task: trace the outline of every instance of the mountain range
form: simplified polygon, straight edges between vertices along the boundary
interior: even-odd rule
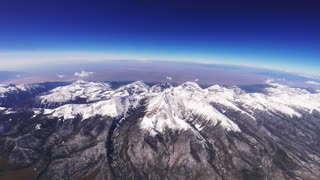
[[[166,83],[122,82],[92,82],[80,80],[70,83],[53,82],[25,85],[0,85],[0,176],[6,176],[10,172],[22,173],[31,179],[94,179],[98,180],[111,179],[215,179],[219,180],[238,179],[276,180],[289,179],[305,179],[316,180],[320,178],[320,90],[313,90],[291,87],[268,81],[263,85],[253,85],[249,87],[226,86],[216,85],[204,87],[194,82],[187,82],[178,85]]]

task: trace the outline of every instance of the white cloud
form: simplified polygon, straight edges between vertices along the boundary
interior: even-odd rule
[[[66,76],[62,74],[60,74],[56,76],[59,78],[62,78]]]
[[[301,75],[299,76],[304,77],[314,79],[320,80],[320,76],[318,75]]]
[[[22,76],[18,74],[17,76],[16,74],[16,78],[20,78]]]
[[[87,77],[95,73],[93,72],[82,71],[80,72],[76,72],[75,71],[74,76],[81,77],[82,78]]]
[[[198,79],[193,80],[196,82],[197,82],[200,80]]]
[[[172,80],[174,78],[167,76],[166,79],[168,80]]]
[[[267,84],[270,84],[274,82],[274,79],[268,79],[264,82]]]
[[[320,85],[320,83],[319,82],[311,81],[306,81],[307,84],[316,85]]]

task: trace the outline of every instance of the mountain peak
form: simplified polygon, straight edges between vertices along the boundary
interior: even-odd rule
[[[173,86],[169,83],[160,83],[162,84],[158,84],[151,87],[150,90],[151,93],[155,93],[164,91],[164,90],[172,87]]]
[[[187,81],[189,82],[186,82],[180,85],[180,87],[181,87],[188,90],[197,90],[198,88],[198,90],[202,88],[197,84],[198,83]]]
[[[75,81],[71,84],[81,84],[88,83],[90,82],[82,79],[79,79]]]
[[[150,99],[148,104],[146,116],[143,119],[141,123],[141,128],[150,131],[151,134],[154,135],[158,132],[163,132],[166,128],[176,130],[183,130],[190,129],[191,125],[187,122],[192,121],[193,117],[200,116],[202,120],[198,122],[191,122],[197,127],[201,127],[203,123],[210,124],[213,126],[219,123],[222,126],[228,130],[240,131],[239,127],[229,119],[212,106],[205,96],[205,91],[200,88],[196,83],[191,82],[187,82],[177,87],[171,87],[166,89],[162,92],[155,96]]]
[[[148,84],[147,86],[143,81],[138,81],[122,86],[116,90],[114,90],[118,93],[126,93],[130,95],[137,94],[145,93],[148,92],[149,88]]]

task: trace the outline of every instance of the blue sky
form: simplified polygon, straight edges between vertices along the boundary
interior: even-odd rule
[[[319,10],[320,4],[314,1],[230,1],[223,3],[219,1],[125,1],[59,1],[13,1],[2,2],[0,9],[0,70],[22,68],[25,64],[34,65],[58,60],[65,61],[122,59],[155,60],[170,60],[233,64],[238,64],[312,73],[318,73],[320,65],[320,14]]]

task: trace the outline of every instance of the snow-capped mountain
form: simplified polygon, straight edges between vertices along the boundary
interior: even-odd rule
[[[210,122],[201,122],[200,121],[198,125],[197,122],[193,122],[196,128],[200,130],[204,123],[207,125],[215,125],[219,123],[224,127],[229,130],[240,131],[239,127],[224,115],[212,106],[206,97],[206,92],[202,89],[195,83],[188,82],[176,87],[171,87],[156,95],[150,99],[147,108],[147,112],[145,117],[143,118],[141,126],[142,128],[150,130],[154,134],[159,132],[163,132],[166,128],[182,130],[190,129],[190,125],[186,121],[194,121],[195,116],[199,116]]]
[[[7,106],[12,107],[19,106],[25,102],[28,99],[32,98],[36,95],[46,90],[46,86],[42,84],[19,85],[1,85],[0,83],[0,106]]]
[[[320,155],[320,89],[313,92],[269,82],[267,86],[258,92],[248,92],[238,87],[228,87],[215,85],[204,88],[193,82],[187,82],[180,85],[160,84],[149,86],[141,81],[130,83],[114,89],[110,84],[101,82],[77,81],[73,83],[51,88],[44,92],[36,94],[33,101],[27,101],[29,106],[0,107],[0,144],[0,160],[4,159],[13,168],[36,167],[36,179],[78,179],[90,176],[95,172],[95,178],[114,179],[161,179],[164,173],[178,179],[309,179],[319,179],[320,167],[319,163]],[[10,87],[2,86],[2,92],[18,93],[22,91],[33,91],[38,85],[21,85]],[[32,103],[41,103],[40,108]],[[0,164],[0,168],[9,168]]]
[[[91,82],[80,80],[77,81],[72,83],[72,84],[55,88],[51,90],[45,94],[40,96],[38,96],[38,101],[42,104],[46,105],[47,106],[56,105],[60,105],[65,103],[78,101],[80,100],[84,100],[81,102],[91,102],[109,98],[112,90],[110,85],[105,83],[95,82]]]
[[[81,94],[82,97],[92,97],[87,99],[87,103],[91,100],[98,101],[90,103],[84,104],[67,104],[54,109],[47,109],[43,112],[54,117],[62,117],[65,119],[73,118],[78,115],[82,115],[83,119],[89,118],[97,115],[104,116],[116,117],[125,114],[129,110],[136,107],[142,99],[146,97],[148,92],[149,88],[146,84],[140,81],[138,81],[133,83],[126,85],[114,90],[111,89],[109,85],[106,90],[106,86],[94,83],[94,91],[90,91],[78,90],[83,93],[84,91],[85,95]],[[65,94],[61,97],[65,97],[68,93],[68,97],[74,97],[69,89],[70,88],[74,91],[74,84],[79,84],[79,81],[78,81],[68,86],[58,89],[58,88],[46,95],[46,97],[54,97],[53,93],[54,94]],[[47,103],[57,102],[55,98],[51,99],[48,99]],[[81,81],[81,84],[85,84],[86,87],[90,86],[90,83]],[[61,104],[70,102],[69,98],[64,101],[60,101]],[[59,92],[60,89],[62,89],[62,92]],[[43,99],[43,96],[39,97]],[[58,99],[61,100],[61,98]]]
[[[19,85],[6,85],[0,84],[0,98],[4,98],[12,94],[17,94],[21,92],[27,92],[34,91],[38,88],[41,88],[42,86],[38,84],[24,85],[25,84]]]
[[[144,83],[140,81],[126,85],[114,90],[108,84],[80,81],[78,81],[70,85],[56,88],[50,91],[46,94],[38,97],[44,103],[60,103],[64,105],[54,109],[46,109],[45,114],[50,114],[54,117],[64,117],[64,119],[73,118],[77,115],[82,115],[84,119],[97,115],[115,117],[125,114],[129,109],[134,108],[138,105],[140,100],[147,99],[147,114],[143,119],[141,127],[145,129],[156,130],[161,133],[164,128],[181,129],[186,129],[189,125],[185,123],[192,120],[195,116],[201,116],[209,121],[214,125],[218,123],[222,126],[229,130],[240,131],[239,127],[224,114],[225,110],[219,112],[212,104],[219,104],[225,109],[230,109],[244,114],[255,120],[256,113],[273,113],[279,116],[285,116],[301,118],[304,111],[311,113],[314,111],[320,112],[320,93],[311,93],[303,89],[293,88],[277,84],[271,84],[273,87],[266,88],[264,93],[248,93],[236,87],[228,88],[216,85],[203,89],[195,83],[191,82],[184,83],[177,87],[168,86],[162,89],[157,85],[150,88]],[[86,104],[72,104],[72,100],[76,100],[78,98],[86,98]],[[201,124],[193,124],[201,129]]]

